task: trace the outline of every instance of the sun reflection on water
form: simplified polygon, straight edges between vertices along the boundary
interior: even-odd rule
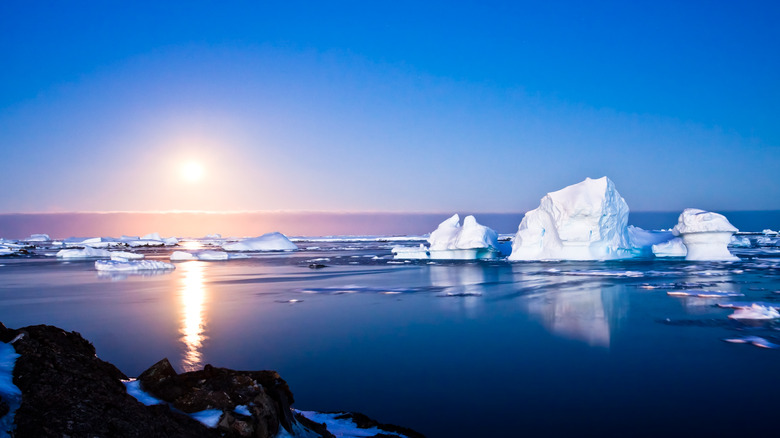
[[[186,348],[182,362],[182,367],[186,372],[202,368],[202,359],[201,348],[206,338],[205,333],[205,306],[207,297],[203,272],[203,262],[191,261],[177,265],[183,273],[181,288],[179,292],[181,303],[181,340]]]

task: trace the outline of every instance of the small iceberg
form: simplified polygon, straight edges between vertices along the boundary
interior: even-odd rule
[[[773,308],[753,303],[750,307],[742,308],[737,308],[733,314],[728,316],[730,319],[745,320],[768,320],[780,318],[780,312]]]
[[[128,261],[108,260],[99,260],[95,262],[95,268],[99,271],[124,272],[152,271],[161,270],[171,270],[176,269],[174,265],[166,262],[151,260]]]
[[[25,242],[46,242],[51,241],[50,235],[46,234],[32,234],[32,235],[22,240]]]
[[[681,238],[687,250],[686,260],[695,261],[735,261],[739,259],[731,254],[728,249],[732,235],[739,231],[723,215],[698,209],[689,208],[684,210],[679,217],[678,222],[673,229],[673,233]]]
[[[258,237],[245,239],[237,242],[224,244],[222,247],[225,251],[293,251],[299,248],[287,238],[284,234],[277,232],[271,232]]]
[[[627,204],[617,191],[612,181],[606,177],[596,179],[587,178],[581,182],[550,193],[541,199],[539,207],[526,213],[519,226],[512,247],[512,252],[508,259],[512,261],[531,260],[605,260],[631,257],[635,254],[629,239],[627,225],[629,209]]]
[[[392,249],[396,259],[423,259],[446,260],[469,260],[492,259],[496,258],[500,255],[497,232],[478,223],[474,216],[470,215],[464,218],[462,227],[460,223],[459,214],[455,214],[444,221],[433,231],[428,239],[429,247],[427,248],[422,244],[418,247],[396,247]]]
[[[78,259],[101,258],[111,258],[111,254],[108,250],[99,249],[88,246],[82,249],[64,249],[57,252],[56,255],[57,258],[70,259]]]

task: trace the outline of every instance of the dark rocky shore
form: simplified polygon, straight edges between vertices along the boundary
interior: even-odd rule
[[[98,358],[93,345],[76,332],[67,332],[56,327],[43,325],[25,327],[17,330],[7,328],[0,322],[0,342],[11,343],[19,356],[13,372],[13,382],[22,391],[22,401],[14,416],[15,429],[11,436],[20,437],[243,437],[270,438],[282,432],[292,436],[333,437],[324,424],[315,423],[292,411],[293,395],[285,381],[274,371],[237,371],[208,365],[202,370],[178,374],[167,359],[161,360],[139,376],[141,389],[168,403],[146,406],[128,394],[123,381],[129,378],[113,365]],[[377,428],[381,431],[375,437],[396,437],[401,434],[411,438],[423,437],[419,433],[402,427],[381,424],[363,415],[349,413],[341,417],[351,419],[360,429]],[[215,408],[222,411],[218,424],[210,429],[186,414]],[[0,399],[0,416],[5,415],[9,405]],[[248,414],[235,412],[237,406],[247,406]]]

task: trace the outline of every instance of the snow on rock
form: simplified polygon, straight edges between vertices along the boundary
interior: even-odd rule
[[[14,428],[14,416],[16,409],[20,406],[22,395],[21,391],[13,382],[13,372],[16,360],[20,356],[15,350],[13,346],[9,343],[0,342],[0,398],[8,409],[6,413],[0,413],[0,436]]]
[[[753,303],[750,307],[744,308],[737,308],[734,313],[728,316],[729,318],[733,319],[756,320],[767,320],[780,318],[780,312],[773,308]]]
[[[547,194],[541,201],[539,207],[526,213],[521,222],[515,236],[509,260],[599,260],[623,258],[632,256],[627,227],[629,209],[625,201],[616,190],[613,182],[606,177],[596,179],[586,178],[584,181]]]
[[[497,233],[493,230],[478,223],[474,217],[470,215],[465,218],[461,227],[459,215],[455,214],[441,223],[431,234],[428,240],[430,246],[426,248],[423,244],[418,247],[396,247],[392,250],[396,259],[418,259],[463,260],[490,259],[497,257],[500,253]]]
[[[729,252],[728,248],[732,235],[738,231],[723,215],[698,209],[684,209],[678,220],[678,224],[672,229],[675,235],[681,237],[687,250],[686,260],[705,261],[731,261],[739,259]]]
[[[139,260],[145,257],[143,254],[134,253],[125,251],[113,251],[109,253],[112,260],[121,260],[119,261],[128,260]]]
[[[151,270],[170,270],[175,269],[175,265],[161,261],[149,260],[130,261],[108,260],[99,260],[95,262],[95,268],[99,271],[131,272]]]
[[[278,232],[271,232],[258,237],[246,239],[233,243],[226,243],[221,247],[226,251],[292,251],[299,248],[284,235]]]
[[[657,257],[685,257],[687,254],[687,249],[681,238],[675,238],[663,243],[655,244],[651,246],[653,254]]]
[[[32,234],[32,235],[23,240],[23,241],[28,242],[46,242],[51,240],[49,235],[47,234]]]
[[[56,257],[60,258],[69,259],[76,259],[99,258],[111,258],[111,254],[108,250],[99,249],[88,246],[82,249],[63,249],[56,253]]]

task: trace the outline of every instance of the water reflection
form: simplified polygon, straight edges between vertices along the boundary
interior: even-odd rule
[[[476,309],[481,302],[485,291],[486,275],[485,268],[477,263],[472,265],[455,265],[429,266],[430,282],[432,286],[442,288],[442,296],[446,307],[455,307],[462,310],[470,317],[474,317]]]
[[[612,334],[621,319],[627,316],[627,304],[625,287],[617,285],[605,286],[600,279],[585,279],[581,276],[559,275],[552,273],[539,273],[525,274],[515,271],[515,279],[521,286],[528,282],[534,285],[534,292],[524,296],[522,300],[529,314],[539,316],[544,326],[551,332],[561,337],[584,342],[591,346],[610,348]]]
[[[177,268],[183,273],[179,294],[181,305],[181,320],[180,337],[186,348],[182,362],[182,367],[186,372],[202,368],[202,358],[201,349],[206,337],[204,332],[206,323],[205,314],[205,308],[207,297],[207,293],[204,281],[204,262],[191,261],[179,264]]]

